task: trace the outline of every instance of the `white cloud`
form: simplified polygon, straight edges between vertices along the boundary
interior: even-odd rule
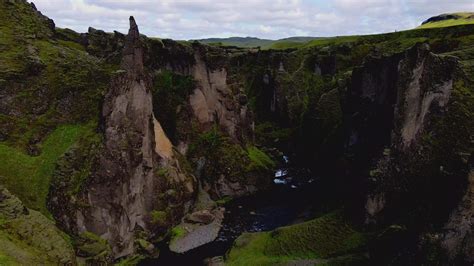
[[[316,0],[170,0],[33,0],[40,11],[54,20],[59,27],[68,27],[80,32],[85,32],[89,26],[110,31],[117,30],[126,33],[128,26],[128,16],[134,15],[142,32],[146,35],[178,39],[192,39],[209,37],[252,36],[264,38],[282,38],[297,35],[327,36],[384,32],[412,28],[431,16],[447,12],[464,11],[474,11],[474,1],[470,0],[336,0],[328,1]]]

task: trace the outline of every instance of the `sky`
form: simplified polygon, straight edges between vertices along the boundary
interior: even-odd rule
[[[390,32],[413,28],[430,17],[444,13],[464,11],[474,12],[474,0],[33,0],[38,10],[55,21],[57,27],[69,28],[79,32],[86,32],[91,27],[111,32],[115,30],[126,34],[128,27],[128,16],[133,15],[142,33],[150,37],[170,38],[180,40],[197,39],[215,37],[248,36],[271,39],[277,39],[295,36],[333,36]]]

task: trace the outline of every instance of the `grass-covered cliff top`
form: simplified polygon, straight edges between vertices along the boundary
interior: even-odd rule
[[[263,49],[275,49],[282,45],[286,45],[291,44],[296,46],[304,44],[312,40],[321,38],[317,37],[292,37],[276,40],[262,39],[254,37],[231,37],[227,38],[212,38],[195,40],[203,44],[218,46],[234,46],[238,47],[247,48],[259,47]]]
[[[461,12],[457,13],[443,14],[432,17],[423,22],[420,26],[415,29],[394,33],[366,35],[341,36],[327,37],[294,37],[276,40],[261,39],[253,37],[241,37],[219,38],[213,38],[197,40],[201,43],[210,45],[221,46],[233,46],[245,48],[259,47],[262,49],[283,49],[306,48],[316,46],[324,46],[345,43],[350,43],[362,40],[372,40],[377,41],[378,37],[391,39],[396,38],[412,37],[416,36],[421,37],[431,34],[429,31],[417,31],[421,29],[429,29],[474,24],[474,12]]]

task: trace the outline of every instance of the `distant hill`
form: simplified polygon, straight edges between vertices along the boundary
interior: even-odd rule
[[[303,37],[300,36],[296,37],[291,37],[277,40],[263,39],[258,38],[254,37],[240,37],[218,38],[211,38],[196,40],[197,41],[204,44],[214,45],[231,46],[243,47],[248,48],[252,47],[271,48],[275,46],[283,46],[287,45],[292,46],[298,46],[298,44],[303,44],[308,42],[312,40],[319,39],[318,37]]]
[[[459,25],[470,24],[474,24],[474,12],[461,12],[459,13],[455,13],[443,14],[436,16],[430,18],[423,22],[421,26],[417,27],[420,28],[427,28],[446,27]]]
[[[274,42],[273,40],[265,39],[261,39],[253,37],[231,37],[227,38],[211,38],[196,40],[199,42],[205,44],[212,44],[228,46],[249,47],[266,46]]]
[[[343,42],[354,41],[365,36],[347,36],[325,37],[308,37],[299,36],[295,37],[290,37],[277,40],[263,39],[252,37],[240,37],[218,38],[211,38],[195,40],[190,41],[197,41],[204,44],[223,46],[233,46],[247,48],[259,47],[263,49],[281,49],[296,48],[312,46],[317,46],[334,43]],[[450,13],[434,16],[424,21],[417,29],[437,28],[470,24],[474,24],[474,12],[460,12],[458,13]]]

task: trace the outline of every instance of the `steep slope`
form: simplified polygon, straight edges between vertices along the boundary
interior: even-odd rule
[[[0,186],[0,264],[5,265],[21,265],[44,264],[75,264],[76,260],[73,249],[68,237],[55,226],[54,222],[49,219],[37,211],[26,208],[18,198],[13,195],[6,189]]]
[[[55,33],[54,23],[35,10],[34,6],[24,1],[0,1],[0,9],[2,20],[0,24],[2,35],[0,39],[0,121],[1,125],[0,132],[0,154],[2,162],[0,177],[1,182],[28,207],[47,214],[46,199],[55,162],[79,137],[90,130],[89,122],[96,119],[99,113],[99,100],[108,81],[108,67],[96,58],[90,55],[79,45],[73,42],[57,40],[53,37]]]

